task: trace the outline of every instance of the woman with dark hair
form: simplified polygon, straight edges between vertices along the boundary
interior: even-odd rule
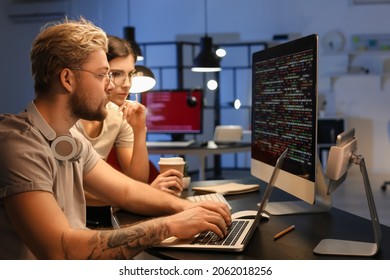
[[[146,123],[146,111],[144,106],[137,102],[127,100],[132,81],[132,76],[135,71],[135,66],[136,56],[129,42],[116,36],[109,35],[107,58],[110,65],[110,69],[113,78],[112,82],[114,86],[109,92],[109,101],[106,106],[108,113],[106,118],[102,121],[96,121],[80,120],[74,125],[92,144],[95,149],[106,162],[110,153],[115,153],[117,161],[119,164],[119,170],[131,178],[147,183],[149,178],[149,162],[148,153],[146,145],[146,136],[147,132]],[[182,175],[177,171],[172,169],[159,175],[154,181],[150,182],[151,186],[175,195],[181,193],[183,188]],[[93,207],[88,208],[87,214],[98,211],[94,216],[105,216],[107,223],[110,223],[109,206],[101,208]],[[90,206],[106,206],[104,199],[96,197],[86,193],[87,203]],[[98,217],[90,218],[91,224],[98,223]]]

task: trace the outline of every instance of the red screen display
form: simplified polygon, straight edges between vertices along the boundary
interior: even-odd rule
[[[147,113],[146,118],[146,124],[148,129],[148,133],[186,133],[193,134],[202,132],[203,101],[202,90],[160,90],[158,91],[150,91],[141,94],[141,102],[146,108]]]

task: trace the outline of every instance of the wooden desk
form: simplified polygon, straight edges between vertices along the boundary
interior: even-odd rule
[[[149,154],[164,154],[187,155],[194,155],[198,157],[200,162],[199,173],[199,181],[205,180],[206,157],[212,155],[217,155],[230,153],[234,153],[249,152],[251,147],[250,143],[240,143],[225,145],[218,145],[217,148],[209,148],[198,143],[195,143],[187,147],[157,147],[149,146],[148,149]]]
[[[390,227],[381,225],[382,235],[381,249],[378,254],[373,257],[364,258],[359,257],[326,256],[313,254],[313,250],[322,239],[331,238],[369,242],[373,242],[373,234],[371,221],[333,207],[329,212],[312,214],[281,216],[271,216],[270,220],[261,223],[254,234],[251,241],[243,253],[228,253],[204,251],[153,248],[146,251],[156,257],[163,259],[208,260],[241,260],[258,259],[279,260],[296,259],[300,260],[313,259],[390,259]],[[226,196],[233,209],[232,212],[251,209],[255,210],[265,188],[265,184],[260,182],[261,187],[259,191],[240,195]],[[275,188],[273,192],[270,200],[275,201],[292,200],[289,196]],[[273,236],[282,230],[293,224],[295,225],[295,230],[280,238],[274,241]],[[218,181],[219,183],[237,181],[241,183],[259,183],[259,180],[255,178],[249,178],[245,180],[230,180]],[[123,212],[118,215],[119,220],[126,224],[133,216]],[[215,184],[217,181],[208,181],[206,182],[196,182],[191,186],[210,184]],[[192,191],[188,190],[188,195],[193,195]]]

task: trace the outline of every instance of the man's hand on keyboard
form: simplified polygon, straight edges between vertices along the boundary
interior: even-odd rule
[[[222,202],[212,201],[203,201],[199,202],[195,202],[188,205],[186,209],[188,209],[199,206],[208,210],[218,213],[224,220],[227,225],[231,225],[231,213],[229,208],[227,204]]]
[[[181,212],[174,215],[164,217],[165,222],[168,227],[170,236],[174,236],[180,239],[185,239],[190,238],[199,233],[206,231],[212,231],[222,238],[227,235],[227,226],[230,225],[230,219],[228,219],[229,223],[220,215],[218,211],[209,210],[205,207],[200,207],[200,203],[187,203],[189,204],[193,204],[193,207],[187,209]],[[211,202],[203,202],[206,204],[214,204]],[[210,208],[219,208],[214,206]],[[223,216],[227,216],[225,212]]]
[[[171,169],[167,171],[157,176],[157,177],[151,184],[152,187],[169,193],[178,196],[180,196],[183,189],[183,183],[182,176],[183,176],[179,171],[172,169]]]

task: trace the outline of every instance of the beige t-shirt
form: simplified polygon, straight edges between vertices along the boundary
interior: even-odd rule
[[[106,107],[108,111],[107,118],[103,121],[103,125],[101,133],[96,137],[92,138],[87,135],[81,122],[79,121],[75,124],[75,128],[81,133],[83,134],[85,138],[89,140],[102,159],[106,160],[113,146],[118,147],[133,147],[134,138],[133,131],[131,127],[126,120],[123,119],[122,113],[118,110],[118,106],[110,101]]]

